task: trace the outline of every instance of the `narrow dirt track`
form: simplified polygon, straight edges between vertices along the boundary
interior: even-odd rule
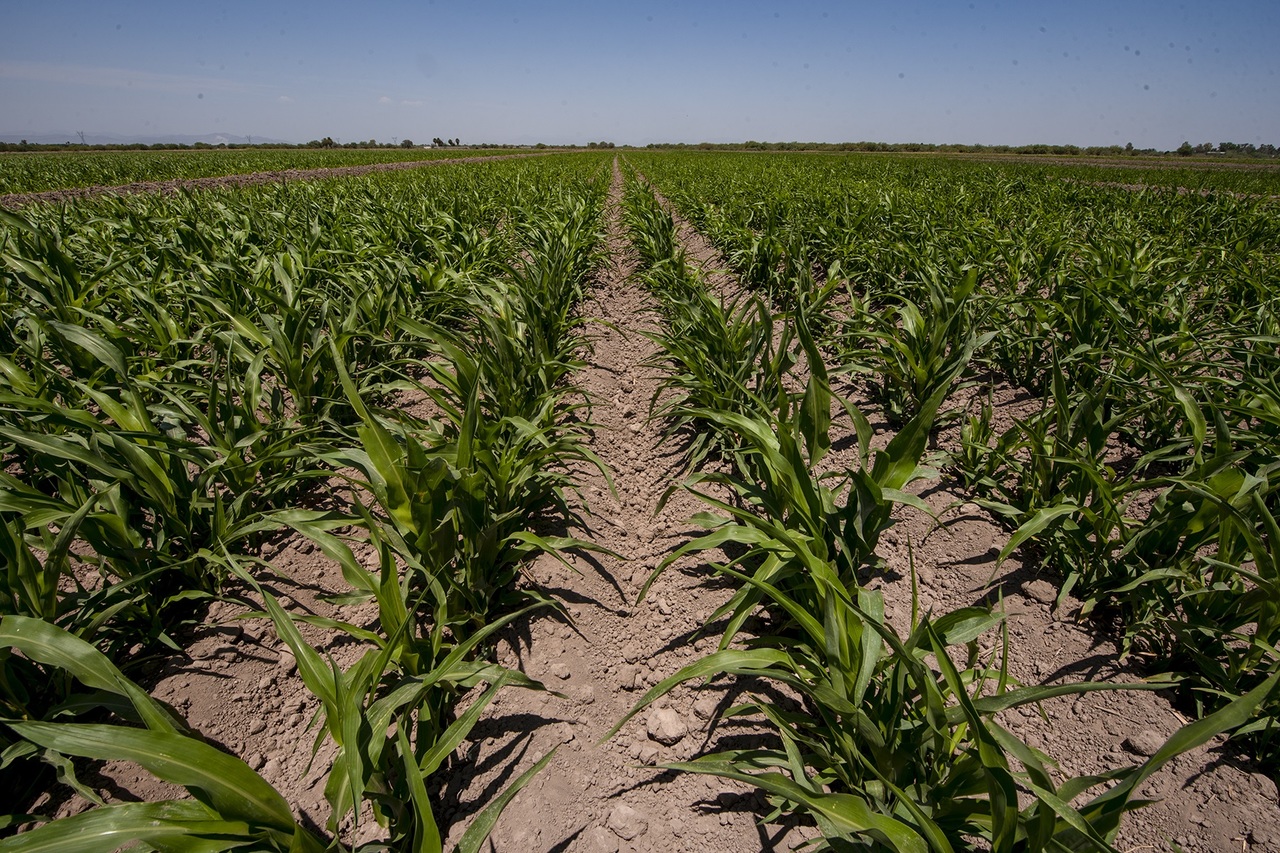
[[[330,168],[281,170],[199,178],[148,182],[137,182],[123,185],[62,189],[43,192],[0,195],[0,207],[12,210],[42,202],[64,202],[104,195],[122,195],[156,193],[172,193],[187,189],[251,186],[279,182],[359,176],[376,172],[422,168],[447,164],[473,163],[544,156],[553,152],[528,152],[528,153],[410,161]]]
[[[582,471],[583,493],[592,511],[589,538],[624,558],[601,557],[595,566],[579,558],[575,573],[550,558],[535,564],[532,579],[566,602],[574,627],[547,619],[536,620],[502,659],[566,695],[567,699],[508,689],[475,732],[458,807],[469,812],[492,796],[500,779],[510,779],[558,744],[557,757],[506,810],[491,839],[497,851],[736,851],[789,848],[807,833],[781,826],[756,827],[763,803],[746,788],[709,777],[667,773],[650,766],[720,749],[753,730],[727,725],[709,733],[708,720],[721,702],[732,702],[721,686],[681,688],[627,724],[612,741],[599,741],[651,685],[714,648],[716,636],[690,641],[689,636],[732,590],[709,581],[692,565],[674,567],[657,580],[643,604],[634,608],[635,594],[659,560],[695,533],[685,522],[699,508],[693,498],[679,493],[655,516],[658,499],[679,474],[677,448],[664,446],[660,424],[645,422],[650,400],[658,388],[660,372],[641,363],[655,351],[642,332],[656,327],[655,304],[632,278],[635,267],[620,220],[621,177],[615,166],[607,213],[610,260],[584,313],[600,321],[589,363],[578,379],[595,401],[593,450],[612,468],[617,485],[616,499],[598,473]]]

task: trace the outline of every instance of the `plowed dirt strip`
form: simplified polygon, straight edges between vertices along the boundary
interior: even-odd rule
[[[458,807],[469,813],[485,803],[498,786],[559,744],[559,752],[544,772],[508,807],[491,838],[497,851],[739,851],[788,848],[802,837],[781,827],[756,828],[763,804],[747,789],[707,777],[662,772],[651,765],[681,760],[760,733],[729,725],[709,733],[708,720],[719,703],[732,701],[717,687],[681,689],[632,721],[609,743],[598,742],[649,686],[714,648],[715,637],[692,642],[689,636],[731,590],[707,584],[704,571],[670,570],[657,581],[642,606],[633,607],[637,592],[655,565],[694,533],[685,522],[699,507],[686,495],[676,494],[659,515],[654,512],[664,491],[679,476],[677,447],[663,445],[660,424],[646,422],[647,409],[660,381],[660,370],[642,365],[655,349],[641,333],[658,323],[652,299],[630,279],[635,269],[620,220],[621,178],[615,170],[608,211],[610,262],[584,313],[601,321],[587,369],[578,378],[595,400],[593,448],[612,469],[617,485],[616,499],[598,473],[580,472],[592,513],[588,537],[623,557],[601,557],[597,565],[578,559],[575,572],[547,558],[533,567],[534,579],[565,602],[574,620],[574,628],[546,619],[535,621],[517,647],[505,650],[504,664],[522,663],[526,672],[566,695],[567,699],[508,689],[475,733],[472,759]]]
[[[43,202],[67,202],[104,195],[123,195],[153,193],[173,193],[186,189],[252,186],[278,182],[359,176],[375,172],[412,169],[449,164],[473,163],[544,156],[551,152],[529,152],[531,153],[423,160],[301,170],[280,170],[233,175],[146,182],[137,182],[121,185],[63,189],[41,192],[0,195],[0,207],[15,209]]]

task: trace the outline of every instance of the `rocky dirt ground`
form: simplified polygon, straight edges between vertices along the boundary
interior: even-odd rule
[[[716,779],[663,772],[652,765],[769,737],[748,722],[712,727],[709,722],[742,688],[726,681],[678,689],[602,744],[601,739],[650,685],[714,648],[715,637],[695,638],[693,633],[732,590],[690,560],[661,575],[641,605],[635,603],[639,588],[663,557],[697,534],[687,520],[701,506],[680,492],[657,513],[659,497],[681,474],[677,449],[646,416],[661,370],[647,364],[655,349],[642,333],[658,322],[653,301],[632,278],[635,264],[620,221],[620,181],[616,172],[607,215],[610,258],[584,311],[599,322],[580,382],[595,401],[593,448],[612,470],[617,494],[596,471],[580,472],[590,529],[583,535],[620,556],[574,559],[573,571],[550,558],[534,563],[528,577],[563,600],[573,623],[535,617],[512,631],[499,652],[503,663],[520,666],[564,696],[508,689],[491,706],[438,793],[444,810],[461,825],[504,784],[556,746],[555,760],[508,806],[490,841],[494,851],[698,851],[704,853],[794,849],[816,835],[811,826],[760,823],[769,810],[752,790]],[[997,568],[995,559],[1007,536],[977,506],[964,503],[946,481],[933,481],[918,490],[942,522],[907,509],[881,543],[890,571],[878,581],[897,625],[910,620],[910,560],[918,574],[922,608],[940,611],[979,601],[993,577],[1010,617],[1012,675],[1027,684],[1085,679],[1138,680],[1139,674],[1117,664],[1116,643],[1064,609],[1052,610],[1056,589],[1014,559]],[[243,605],[219,602],[187,650],[156,674],[153,695],[179,709],[196,729],[253,765],[291,801],[304,820],[321,827],[328,816],[322,790],[332,748],[324,744],[313,758],[315,701],[298,678],[294,660],[263,620],[242,619]],[[1173,761],[1141,791],[1158,802],[1130,817],[1116,846],[1122,851],[1280,851],[1280,809],[1275,786],[1232,747],[1217,741]],[[1092,773],[1139,761],[1185,721],[1162,694],[1126,691],[1062,699],[1003,717],[1016,734],[1058,759],[1065,774]],[[304,537],[283,535],[262,554],[286,580],[271,585],[288,608],[361,621],[358,609],[329,607],[320,596],[344,589],[339,570]],[[172,794],[130,767],[117,766],[83,779],[114,799],[145,799]],[[680,232],[693,261],[714,272],[713,287],[733,289],[720,258],[687,223]],[[314,629],[309,638],[345,665],[357,650]],[[60,805],[64,814],[85,807],[70,799]],[[877,424],[877,442],[888,441],[886,428]],[[1009,392],[1008,409],[1025,403]]]

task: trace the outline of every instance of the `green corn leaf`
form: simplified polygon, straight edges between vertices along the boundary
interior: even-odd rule
[[[71,755],[102,760],[123,760],[136,762],[162,780],[187,787],[203,803],[224,819],[239,820],[255,826],[263,826],[292,835],[296,828],[288,804],[272,787],[240,760],[192,738],[180,734],[97,724],[17,722],[8,724],[19,735],[46,748]]]
[[[409,790],[410,800],[415,816],[413,823],[413,836],[408,840],[410,853],[440,853],[443,847],[439,829],[435,819],[430,798],[425,785],[425,776],[420,770],[413,758],[414,753],[405,730],[408,720],[401,720],[397,726],[396,734],[398,751],[402,761],[402,771]]]
[[[130,680],[103,654],[90,644],[43,620],[16,615],[9,615],[0,620],[0,648],[10,647],[18,650],[29,659],[64,670],[89,687],[121,696],[129,700],[146,726],[154,731],[174,733],[185,731],[185,726],[163,706]]]
[[[457,748],[478,721],[484,710],[501,689],[506,685],[507,677],[505,672],[461,715],[450,725],[440,737],[424,754],[418,766],[423,776],[428,776],[436,771],[444,760]]]
[[[825,836],[855,840],[870,836],[897,853],[929,853],[929,844],[912,827],[890,817],[872,812],[864,801],[850,794],[834,793],[816,794],[779,773],[746,773],[727,762],[696,759],[689,762],[666,764],[662,768],[715,775],[747,783],[804,806],[816,819]]]
[[[1003,562],[1022,544],[1042,532],[1058,519],[1081,511],[1079,506],[1069,502],[1065,502],[1038,509],[1031,517],[1021,524],[1001,550],[997,560],[997,565]]]
[[[215,853],[238,848],[262,837],[243,822],[220,819],[205,806],[193,801],[171,801],[155,803],[124,803],[95,808],[79,814],[53,821],[15,836],[0,840],[0,853],[104,853],[142,842],[166,853]],[[303,850],[318,851],[320,846],[313,842]],[[277,843],[274,849],[282,851],[287,849],[284,843]]]
[[[1259,705],[1271,695],[1280,683],[1280,672],[1276,672],[1253,689],[1212,714],[1184,726],[1167,739],[1156,753],[1119,783],[1093,800],[1079,811],[1110,838],[1118,827],[1122,814],[1131,808],[1129,800],[1142,783],[1174,757],[1201,745],[1220,733],[1232,730],[1247,723]]]
[[[601,739],[601,743],[610,739],[633,717],[645,707],[681,683],[696,678],[710,677],[722,673],[758,674],[774,667],[786,667],[792,660],[785,652],[771,649],[739,650],[732,649],[713,653],[682,668],[653,686]]]
[[[64,338],[90,354],[98,361],[115,372],[120,378],[129,376],[124,355],[119,348],[101,336],[84,327],[60,322],[50,322],[50,326]]]

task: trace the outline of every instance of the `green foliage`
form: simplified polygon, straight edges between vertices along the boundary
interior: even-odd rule
[[[355,166],[467,156],[473,152],[380,149],[376,150],[339,149],[335,150],[297,149],[206,149],[198,151],[65,151],[41,153],[0,154],[0,194],[37,192],[96,186],[116,186],[125,184],[292,170]]]
[[[720,651],[656,687],[645,703],[681,681],[718,673],[768,675],[805,697],[799,708],[757,696],[733,713],[762,713],[780,733],[784,747],[698,758],[680,767],[754,781],[782,808],[810,811],[836,850],[855,840],[896,849],[953,849],[981,837],[994,849],[1106,849],[1137,780],[1211,731],[1234,731],[1270,760],[1277,754],[1275,579],[1277,394],[1276,296],[1262,283],[1277,270],[1274,204],[1268,200],[1134,191],[1085,183],[1116,180],[1073,170],[918,160],[702,155],[631,158],[635,166],[717,243],[743,281],[789,307],[782,339],[803,329],[840,354],[835,370],[867,374],[890,423],[904,425],[885,453],[906,458],[899,443],[926,410],[930,419],[950,391],[988,375],[992,384],[975,396],[946,469],[1011,533],[1001,559],[1015,552],[1060,580],[1062,593],[1083,597],[1085,615],[1103,610],[1123,621],[1126,650],[1175,681],[1202,718],[1177,736],[1150,766],[1052,787],[1041,761],[994,726],[985,710],[1009,695],[1000,666],[972,659],[950,663],[948,646],[894,635],[860,583],[876,567],[875,536],[891,516],[884,505],[911,497],[871,488],[877,467],[821,474],[821,443],[807,442],[792,397],[740,384],[745,404],[719,400],[670,412],[713,425],[733,469],[691,478],[729,488],[730,499],[702,495],[717,511],[699,518],[711,530],[680,554],[735,544],[733,561],[714,567],[745,585],[714,618],[729,617]],[[997,381],[1030,391],[1012,423],[996,418]],[[957,729],[908,710],[910,702],[976,711]],[[879,729],[854,715],[875,714],[877,677],[908,705],[889,705]],[[1121,784],[1075,811],[1066,805],[1093,785],[1123,779]],[[754,639],[741,630],[758,607],[768,611],[767,636]],[[836,714],[842,677],[862,701]],[[939,672],[913,671],[910,659],[934,654]],[[909,637],[953,617],[914,618]],[[901,744],[889,757],[871,758],[880,742]],[[908,776],[895,777],[897,756],[911,756]],[[848,422],[866,447],[865,417]],[[878,671],[850,648],[895,668]],[[745,369],[729,355],[724,373]],[[950,811],[964,789],[963,814]]]
[[[161,780],[184,787],[192,799],[101,805],[75,816],[51,821],[0,842],[4,853],[114,848],[120,841],[143,842],[158,850],[231,850],[244,848],[310,853],[352,850],[338,840],[321,839],[297,823],[283,797],[243,762],[203,742],[91,646],[41,620],[7,615],[0,623],[0,644],[54,675],[64,674],[94,691],[80,699],[117,712],[120,721],[104,724],[8,720],[5,726],[21,738],[19,748],[43,750],[46,761],[60,762],[69,757],[135,762]],[[404,658],[374,647],[345,673],[303,642],[290,617],[266,594],[267,608],[279,632],[297,655],[304,682],[322,701],[327,732],[340,747],[325,789],[333,812],[327,829],[333,834],[344,815],[354,812],[353,832],[365,807],[389,829],[391,842],[400,849],[442,851],[441,836],[424,783],[464,738],[494,694],[509,682],[540,689],[538,684],[497,666],[468,664],[465,652],[481,638],[458,647],[427,671],[403,670]],[[501,793],[477,817],[455,849],[477,851],[505,805],[553,757],[554,749]],[[432,691],[457,692],[486,681],[492,684],[465,713],[438,732],[430,715],[418,711]],[[401,673],[399,680],[384,680],[388,673]],[[490,626],[495,631],[511,617]],[[134,718],[142,728],[125,724]]]
[[[963,373],[974,353],[994,337],[995,332],[988,332],[979,337],[974,330],[979,321],[972,316],[971,302],[978,280],[977,269],[949,271],[956,277],[954,282],[945,281],[946,272],[934,268],[928,284],[928,301],[924,310],[906,297],[900,297],[889,311],[879,314],[870,312],[851,299],[847,350],[839,357],[848,370],[866,374],[879,381],[878,394],[889,424],[900,426],[916,414],[938,389],[950,387]]]
[[[323,710],[316,746],[330,739],[339,751],[325,791],[331,808],[327,839],[296,830],[287,805],[250,770],[181,729],[150,732],[126,725],[155,704],[130,683],[123,689],[139,711],[85,697],[62,657],[40,658],[16,639],[0,660],[0,707],[9,724],[0,735],[6,783],[47,784],[41,764],[81,791],[70,759],[135,759],[161,779],[187,785],[197,802],[111,805],[23,831],[13,849],[56,847],[82,832],[89,847],[132,833],[159,849],[346,849],[337,828],[373,817],[391,849],[439,850],[446,834],[427,789],[499,689],[542,686],[490,662],[496,634],[515,620],[555,603],[537,589],[515,589],[525,560],[589,543],[534,532],[551,522],[575,525],[573,465],[603,466],[585,447],[587,399],[570,381],[587,343],[578,309],[600,256],[598,165],[544,160],[535,167],[385,176],[326,187],[307,185],[168,197],[105,199],[60,211],[32,207],[25,218],[5,214],[0,235],[0,454],[0,612],[6,623],[59,634],[49,643],[95,657],[92,670],[148,659],[206,599],[235,586],[256,591]],[[287,613],[258,584],[267,564],[253,558],[264,535],[285,525],[311,537],[340,567],[350,589],[337,600],[376,602],[378,624],[366,627]],[[304,642],[294,620],[317,622],[364,647],[358,662],[343,670]],[[552,757],[546,755],[478,813],[457,849],[478,850],[503,807]],[[309,510],[321,482],[337,475],[354,483],[354,500],[346,510]],[[253,816],[231,800],[204,797],[212,782],[192,775],[200,764],[260,802]],[[418,419],[398,409],[397,395],[415,392],[435,414]],[[357,561],[350,537],[369,543],[373,566]],[[458,714],[456,703],[474,689],[480,698]],[[178,770],[151,754],[181,757]],[[8,826],[38,820],[14,814]]]

